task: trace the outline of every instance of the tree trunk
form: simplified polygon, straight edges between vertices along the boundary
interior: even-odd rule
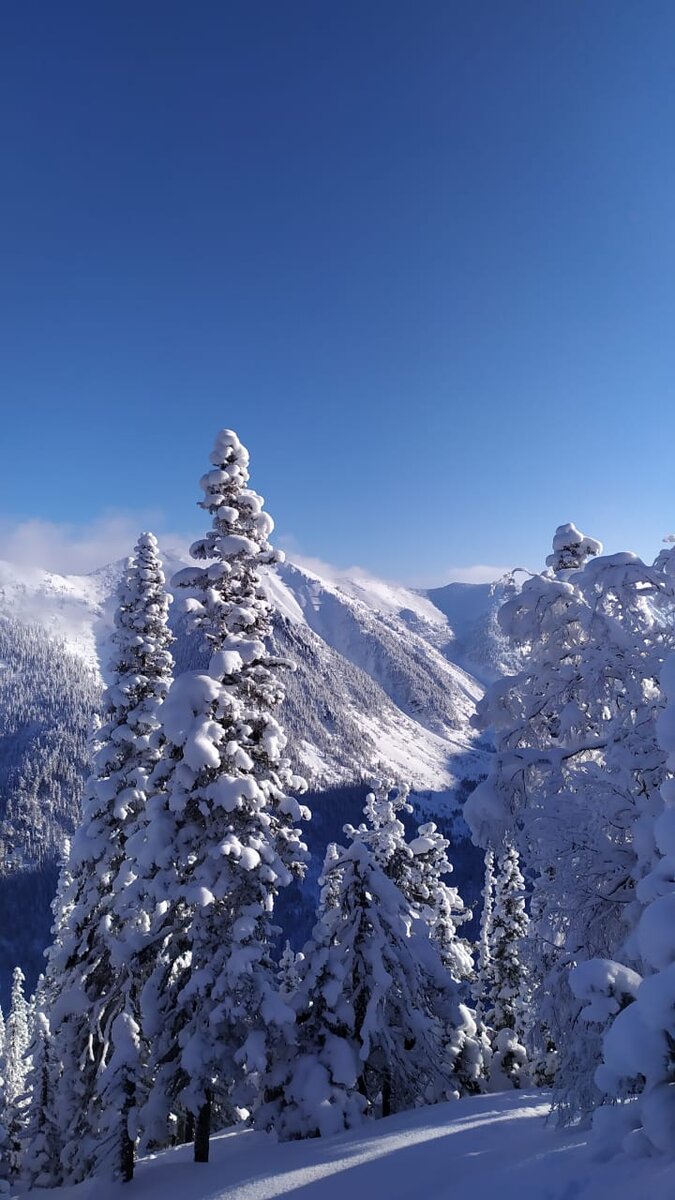
[[[131,1139],[125,1126],[122,1131],[120,1150],[120,1169],[122,1182],[131,1182],[134,1175],[135,1149],[134,1141]]]
[[[382,1086],[382,1117],[388,1117],[391,1113],[391,1080],[390,1076],[387,1072],[384,1076]]]
[[[205,1102],[201,1107],[197,1116],[195,1131],[194,1150],[194,1162],[205,1163],[209,1162],[209,1148],[211,1117],[211,1093],[207,1090]]]
[[[124,1085],[124,1099],[121,1117],[120,1158],[120,1174],[122,1182],[131,1182],[134,1175],[135,1153],[135,1141],[130,1137],[128,1129],[129,1115],[135,1099],[135,1088],[132,1080],[126,1079]]]

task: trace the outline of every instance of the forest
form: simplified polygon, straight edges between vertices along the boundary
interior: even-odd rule
[[[675,960],[675,550],[670,543],[650,567],[630,552],[603,556],[601,543],[568,524],[557,529],[544,572],[513,572],[501,585],[498,621],[511,664],[476,703],[473,723],[491,742],[487,774],[465,795],[463,812],[475,842],[454,885],[452,825],[416,812],[409,781],[390,770],[315,795],[291,761],[289,739],[277,715],[295,664],[272,643],[273,608],[260,573],[282,559],[270,540],[274,525],[249,483],[249,456],[235,433],[223,429],[216,440],[200,503],[211,523],[172,582],[199,655],[175,661],[166,582],[156,537],[143,532],[122,573],[116,599],[112,656],[100,719],[91,719],[97,700],[94,678],[75,704],[73,667],[66,655],[61,677],[43,667],[43,694],[27,686],[26,663],[39,664],[44,653],[29,630],[2,626],[14,667],[2,680],[12,711],[2,747],[14,797],[11,818],[20,824],[28,761],[43,761],[49,826],[31,829],[37,863],[63,812],[62,796],[81,774],[88,744],[91,757],[79,825],[63,849],[46,964],[28,1000],[22,968],[14,969],[8,1016],[1,1026],[3,1186],[54,1188],[98,1176],[130,1181],[138,1154],[192,1142],[195,1163],[208,1162],[212,1133],[233,1126],[271,1132],[280,1142],[331,1136],[395,1114],[499,1092],[538,1088],[559,1125],[589,1125],[614,1153],[667,1153],[675,1127],[673,1095]],[[44,747],[34,756],[10,739],[11,720]],[[41,734],[42,723],[51,704],[64,728]],[[321,869],[314,868],[308,844],[328,846]]]

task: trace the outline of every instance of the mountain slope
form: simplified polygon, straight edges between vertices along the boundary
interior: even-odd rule
[[[446,615],[425,596],[363,575],[331,581],[291,563],[267,574],[264,581],[274,606],[275,651],[296,666],[285,675],[286,695],[281,714],[295,768],[309,779],[318,822],[310,834],[313,879],[318,875],[327,836],[341,838],[344,820],[358,823],[363,800],[360,789],[340,793],[339,787],[380,774],[394,775],[413,786],[419,817],[438,820],[458,848],[455,855],[468,899],[474,899],[476,871],[481,868],[461,816],[461,801],[487,769],[488,750],[469,725],[482,685],[449,657],[458,644]],[[87,768],[86,736],[105,676],[116,589],[122,563],[112,564],[86,577],[64,576],[0,563],[0,864],[0,996],[17,959],[33,983],[49,931],[49,900],[54,886],[59,848],[79,820],[79,800]],[[171,607],[177,671],[205,667],[208,655],[176,603]],[[287,930],[299,936],[311,927],[314,897],[310,887],[284,900]],[[184,564],[172,557],[166,563],[168,576]]]
[[[485,754],[468,723],[483,689],[476,680],[448,657],[454,641],[446,616],[422,595],[363,576],[333,584],[306,570],[288,563],[265,577],[275,611],[275,636],[279,652],[296,661],[297,671],[287,677],[287,698],[282,714],[299,766],[315,784],[359,777],[387,763],[419,790],[453,789],[459,776],[477,779],[485,770]],[[87,576],[62,576],[0,563],[0,613],[42,627],[49,638],[62,638],[70,652],[81,656],[88,665],[104,677],[115,590],[122,564],[113,564]],[[178,670],[203,665],[204,653],[180,616],[178,604],[173,607],[172,620],[178,640],[175,648]],[[183,564],[174,557],[166,563],[168,575]]]

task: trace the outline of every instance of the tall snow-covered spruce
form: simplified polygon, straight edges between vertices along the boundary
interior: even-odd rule
[[[274,712],[284,694],[280,671],[290,665],[270,653],[271,611],[259,570],[281,559],[268,540],[274,526],[259,495],[248,487],[249,455],[234,432],[224,429],[217,437],[209,471],[202,477],[203,500],[199,503],[212,519],[211,529],[191,547],[191,556],[207,565],[181,570],[172,582],[188,593],[186,607],[212,653],[207,672],[186,672],[175,679],[164,707],[165,754],[153,777],[157,791],[150,807],[145,855],[160,918],[154,931],[155,965],[144,994],[143,1027],[153,1042],[154,1083],[144,1115],[150,1129],[160,1129],[170,1103],[193,1115],[195,1122],[195,1161],[207,1161],[213,1110],[224,1116],[239,1102],[254,1107],[258,1075],[265,1070],[269,1043],[278,1028],[292,1025],[295,1014],[279,993],[273,955],[275,894],[302,871],[306,853],[297,824],[310,813],[288,793],[305,791],[304,781],[292,774],[284,753],[286,739]]]
[[[169,602],[156,540],[152,534],[143,533],[119,583],[111,663],[102,724],[96,733],[93,769],[84,798],[82,823],[74,838],[61,895],[64,911],[56,916],[55,943],[50,952],[45,990],[52,1041],[51,1058],[61,1065],[56,1088],[62,1140],[59,1169],[62,1182],[78,1182],[96,1170],[116,1174],[128,1180],[133,1172],[135,1131],[133,1113],[141,1067],[138,1054],[129,1055],[127,1030],[138,1023],[138,977],[128,953],[123,894],[136,878],[136,865],[129,861],[128,840],[142,817],[151,773],[159,757],[161,741],[159,711],[170,682],[172,667],[167,619]]]

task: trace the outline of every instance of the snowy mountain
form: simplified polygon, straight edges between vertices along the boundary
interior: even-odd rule
[[[455,787],[459,779],[478,778],[485,770],[485,754],[468,725],[482,685],[459,664],[480,648],[488,674],[500,670],[499,648],[483,638],[480,622],[497,607],[483,586],[465,593],[461,641],[457,638],[445,612],[428,596],[360,574],[331,583],[305,568],[287,564],[266,576],[275,609],[277,647],[296,662],[298,670],[287,678],[288,697],[282,714],[299,766],[315,785],[357,778],[386,763],[420,790],[444,791]],[[43,629],[50,638],[58,638],[93,669],[104,674],[114,598],[120,564],[113,564],[86,576],[66,576],[0,563],[0,613]],[[201,649],[176,610],[172,619],[179,640],[175,650],[179,668],[201,665]],[[476,634],[466,614],[473,593],[476,600]],[[166,555],[167,575],[182,565],[174,556]]]
[[[465,667],[475,660],[483,680],[504,669],[494,615],[500,598],[484,586],[452,585],[435,593],[419,593],[357,572],[324,576],[289,562],[265,576],[275,610],[275,640],[278,653],[296,663],[285,679],[287,694],[281,714],[294,764],[309,780],[316,817],[310,837],[316,871],[328,837],[340,837],[344,821],[359,821],[362,789],[340,793],[342,787],[387,770],[412,784],[419,815],[439,820],[456,841],[467,842],[460,803],[486,771],[489,751],[469,725],[483,687]],[[37,974],[49,926],[49,898],[54,885],[59,847],[78,821],[80,789],[87,770],[86,737],[107,663],[115,593],[122,563],[113,563],[87,576],[66,576],[0,562],[0,700],[3,714],[0,729],[0,914],[4,928],[16,931],[0,940],[0,972],[5,979],[19,956],[30,978]],[[172,614],[177,671],[205,664],[205,652],[175,603]],[[184,565],[176,556],[164,553],[167,577]],[[466,846],[466,863],[458,864],[460,875],[473,874],[473,856]],[[293,917],[299,928],[310,918],[298,910]],[[471,900],[473,880],[464,885]]]

